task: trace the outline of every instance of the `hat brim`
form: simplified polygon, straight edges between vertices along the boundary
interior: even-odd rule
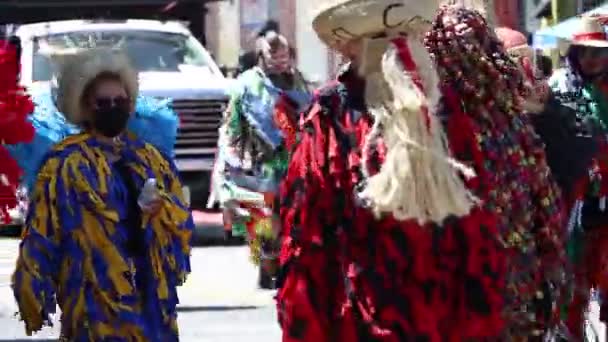
[[[608,48],[608,40],[587,40],[585,41],[573,41],[572,40],[571,45],[578,46],[595,47],[600,48]]]
[[[352,40],[366,36],[388,31],[396,31],[409,32],[421,25],[429,27],[438,7],[438,0],[427,0],[423,1],[417,0],[398,1],[394,0],[344,0],[342,1],[328,1],[331,5],[319,11],[313,20],[312,25],[321,41],[330,46],[334,46],[339,42]]]

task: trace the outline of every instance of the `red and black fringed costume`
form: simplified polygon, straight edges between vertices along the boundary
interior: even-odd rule
[[[447,217],[440,223],[421,224],[416,220],[398,220],[392,215],[375,216],[365,201],[358,196],[371,176],[379,172],[388,155],[382,137],[369,144],[367,138],[374,126],[374,120],[364,99],[366,83],[352,67],[340,74],[338,81],[319,91],[312,109],[302,117],[300,142],[292,156],[281,193],[281,219],[283,227],[283,240],[277,301],[284,342],[380,341],[385,342],[495,340],[504,330],[503,308],[505,264],[504,250],[498,239],[499,219],[493,212],[474,207],[468,215]],[[405,70],[412,64],[407,45],[398,39],[393,41]]]
[[[518,337],[540,337],[559,322],[559,307],[565,303],[564,280],[566,260],[564,251],[565,219],[559,186],[554,181],[547,164],[543,143],[536,134],[528,116],[522,113],[521,100],[525,92],[522,74],[517,65],[509,58],[500,42],[479,13],[459,7],[444,7],[440,11],[426,39],[426,44],[436,62],[443,86],[447,131],[451,149],[457,159],[474,165],[477,177],[468,183],[472,191],[484,201],[484,208],[498,215],[498,226],[504,246],[508,249],[508,255],[505,318],[507,322],[506,340],[512,340]]]
[[[23,88],[19,86],[20,62],[21,49],[20,42],[15,36],[5,40],[0,40],[0,219],[6,222],[11,219],[7,211],[17,206],[17,197],[16,193],[22,172],[14,158],[9,153],[5,146],[30,141],[34,138],[34,128],[26,118],[35,110],[33,103]]]

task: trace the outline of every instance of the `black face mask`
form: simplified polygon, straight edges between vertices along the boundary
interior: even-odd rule
[[[130,116],[129,111],[120,106],[113,106],[109,107],[99,108],[94,112],[94,117],[92,121],[92,128],[104,136],[109,138],[113,138],[121,134],[125,129]]]

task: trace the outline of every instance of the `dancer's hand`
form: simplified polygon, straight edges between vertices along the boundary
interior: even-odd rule
[[[155,179],[152,178],[147,180],[139,196],[138,200],[138,204],[143,212],[149,214],[155,214],[159,211],[162,204],[162,199]]]

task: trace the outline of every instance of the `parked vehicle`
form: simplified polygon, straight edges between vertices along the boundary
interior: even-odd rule
[[[22,73],[22,83],[32,92],[49,92],[55,67],[52,52],[59,50],[78,48],[92,48],[96,46],[118,46],[128,53],[140,76],[140,90],[142,95],[163,98],[171,98],[181,121],[176,148],[176,158],[177,166],[191,191],[193,206],[203,208],[206,203],[208,181],[202,181],[212,169],[218,135],[217,130],[227,103],[229,83],[209,54],[184,25],[176,22],[163,22],[150,20],[98,21],[75,20],[23,25],[16,31],[23,44]]]
[[[151,20],[70,20],[46,22],[22,25],[15,32],[22,42],[22,68],[21,83],[36,97],[50,95],[53,90],[53,83],[63,53],[102,46],[121,48],[131,57],[133,65],[139,72],[141,94],[145,96],[171,99],[173,108],[178,114],[180,122],[175,150],[175,162],[186,187],[185,192],[190,195],[190,201],[193,209],[205,210],[209,191],[210,177],[216,153],[219,125],[226,108],[231,81],[224,76],[205,48],[182,23]]]

